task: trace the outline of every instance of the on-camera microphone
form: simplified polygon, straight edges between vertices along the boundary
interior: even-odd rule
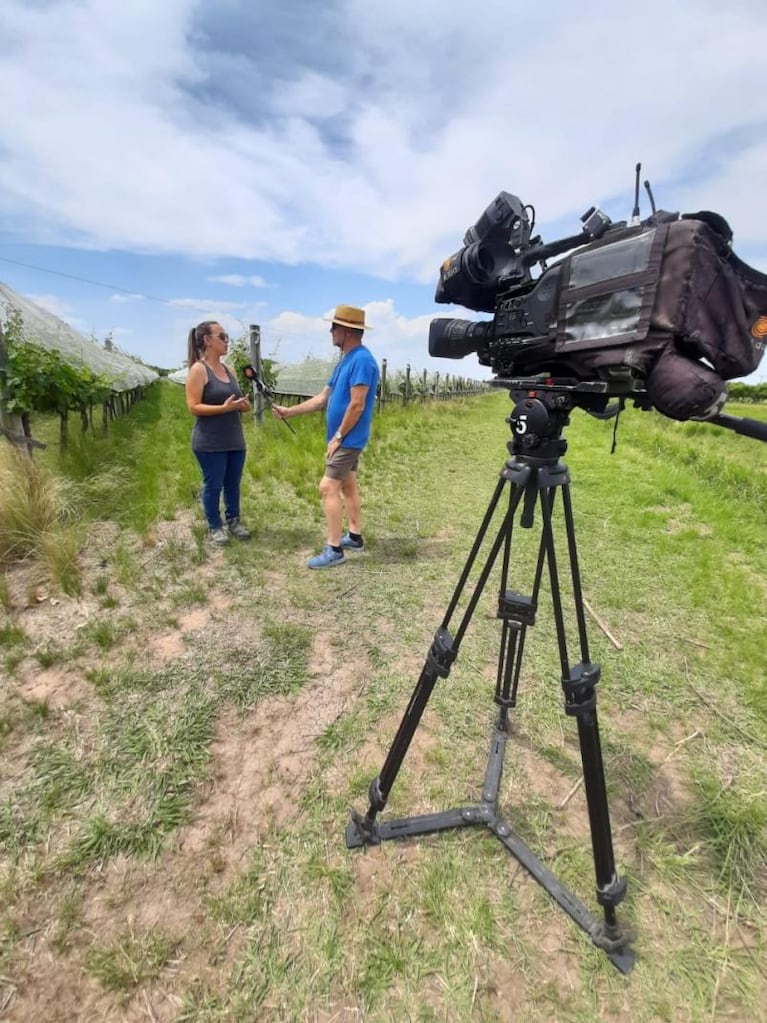
[[[649,180],[644,180],[644,187],[647,192],[648,196],[651,206],[652,214],[655,215],[656,213],[656,207],[654,199]]]
[[[640,218],[639,195],[641,163],[637,161],[635,168],[635,186],[634,207],[632,211],[631,224],[634,225],[639,223]]]

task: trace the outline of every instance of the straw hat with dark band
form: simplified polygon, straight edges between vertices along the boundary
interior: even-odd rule
[[[369,330],[374,329],[370,326],[365,324],[365,314],[364,310],[348,305],[340,305],[336,307],[332,318],[323,317],[326,321],[357,330]]]

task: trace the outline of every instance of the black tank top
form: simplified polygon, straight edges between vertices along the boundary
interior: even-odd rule
[[[191,439],[192,450],[202,452],[216,452],[244,450],[246,446],[241,422],[241,412],[235,411],[218,415],[196,417]],[[207,364],[203,363],[208,377],[202,392],[201,403],[211,405],[223,405],[228,396],[241,397],[241,392],[231,371],[225,367],[229,380],[225,382],[218,379]]]

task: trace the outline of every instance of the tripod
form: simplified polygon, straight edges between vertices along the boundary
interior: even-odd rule
[[[431,833],[453,828],[484,824],[623,973],[629,973],[635,961],[628,934],[617,924],[616,907],[625,896],[626,884],[616,874],[596,705],[596,689],[601,669],[589,657],[568,471],[560,459],[568,444],[560,435],[576,400],[567,390],[537,384],[535,391],[511,392],[515,405],[509,419],[513,438],[508,444],[509,454],[441,625],[436,632],[417,683],[379,775],[370,782],[366,815],[353,811],[345,835],[348,848],[379,844],[383,840]],[[544,564],[548,569],[566,712],[576,719],[596,879],[596,898],[604,913],[599,921],[534,854],[499,815],[497,805],[506,743],[510,734],[509,710],[515,707],[526,634],[535,621]],[[498,707],[479,804],[380,823],[376,817],[383,809],[438,678],[447,678],[489,575],[502,550],[497,616],[502,624],[494,702]],[[556,492],[561,494],[581,661],[569,664],[552,520]],[[531,596],[507,588],[515,516],[521,504],[520,527],[533,528],[535,506],[540,505],[542,526]],[[510,488],[508,507],[454,636],[448,629],[507,484]]]

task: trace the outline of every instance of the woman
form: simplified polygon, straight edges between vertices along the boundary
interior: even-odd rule
[[[188,410],[196,418],[190,444],[203,474],[202,502],[211,541],[218,545],[226,544],[231,536],[239,540],[248,540],[251,534],[240,522],[240,484],[246,453],[240,414],[251,408],[248,398],[242,396],[234,375],[221,361],[228,351],[228,336],[216,321],[205,321],[190,330],[188,338],[188,373],[186,383],[186,398]],[[226,525],[225,530],[220,511],[220,496],[223,488]]]

